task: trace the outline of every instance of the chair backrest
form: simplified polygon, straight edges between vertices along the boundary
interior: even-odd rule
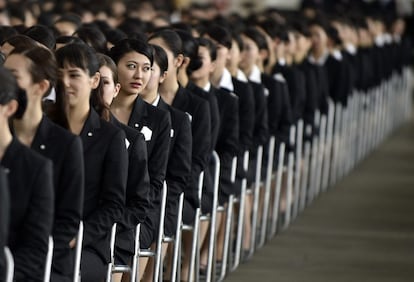
[[[7,272],[6,270],[5,282],[11,282],[13,281],[14,271],[14,260],[12,255],[11,252],[8,247],[5,247],[4,249],[4,253],[6,262]]]
[[[48,245],[48,251],[46,259],[45,271],[44,276],[44,282],[49,282],[50,280],[51,271],[53,252],[54,244],[52,236],[49,236]]]

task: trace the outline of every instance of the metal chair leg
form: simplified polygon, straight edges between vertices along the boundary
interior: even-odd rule
[[[292,216],[293,220],[297,216],[299,207],[300,188],[300,184],[302,165],[302,158],[303,136],[303,130],[304,124],[302,119],[298,121],[297,126],[296,150],[295,155],[296,159],[295,161],[294,180],[293,193],[294,197],[293,202],[293,211]]]
[[[260,194],[261,176],[262,163],[263,153],[263,146],[259,146],[257,150],[256,169],[255,176],[255,180],[253,198],[254,198],[252,216],[252,222],[251,226],[252,230],[252,235],[251,237],[253,242],[256,248],[257,225],[258,221],[258,210]]]
[[[83,240],[83,236],[84,228],[83,221],[81,221],[80,220],[78,233],[76,239],[75,259],[74,266],[74,271],[73,282],[80,282],[80,270],[81,256]]]
[[[277,226],[279,213],[280,201],[281,188],[283,173],[284,162],[285,152],[285,144],[282,142],[279,147],[278,164],[277,173],[274,192],[274,199],[272,207],[273,207],[272,215],[271,232],[271,238],[272,236],[273,238],[277,231]]]
[[[5,246],[4,251],[5,258],[7,269],[7,270],[5,278],[6,279],[5,282],[11,282],[13,281],[14,273],[14,261],[13,256],[9,248]]]
[[[48,250],[46,260],[45,270],[44,277],[44,282],[49,282],[50,280],[51,270],[52,264],[53,252],[54,244],[52,236],[49,236],[48,243]]]

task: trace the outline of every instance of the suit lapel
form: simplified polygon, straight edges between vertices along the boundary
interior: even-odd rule
[[[55,135],[51,129],[53,126],[52,122],[45,116],[44,115],[36,132],[35,136],[31,145],[31,149],[41,153],[43,155],[48,155],[47,152],[49,152],[52,148],[55,142]]]
[[[129,126],[140,131],[145,124],[146,126],[148,122],[147,118],[148,118],[146,103],[142,98],[138,96],[135,101],[128,123]]]
[[[101,125],[100,117],[99,116],[96,111],[92,108],[91,107],[89,115],[80,134],[80,138],[82,139],[83,147],[84,152],[87,152],[91,145],[95,143],[96,138],[98,138],[99,129]]]

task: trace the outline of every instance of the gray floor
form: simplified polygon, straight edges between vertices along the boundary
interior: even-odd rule
[[[288,229],[279,234],[258,251],[251,260],[243,264],[226,278],[224,282],[263,281],[316,282],[333,281],[337,282],[368,281],[383,282],[414,281],[414,119],[400,128],[371,155],[366,159],[350,174],[329,191],[322,195],[296,219]]]

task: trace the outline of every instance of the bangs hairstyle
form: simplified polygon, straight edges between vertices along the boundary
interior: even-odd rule
[[[100,67],[96,52],[95,53],[94,49],[86,44],[73,43],[65,46],[61,48],[56,51],[56,58],[58,67],[62,69],[66,65],[79,68],[88,73],[91,78],[95,73],[99,72],[99,67]],[[108,105],[104,102],[103,97],[103,85],[102,80],[100,80],[97,88],[93,89],[90,97],[91,105],[98,113],[104,120],[109,121],[110,117],[110,110]],[[59,89],[57,93],[62,93],[63,89]],[[58,88],[63,86],[58,84]]]
[[[43,96],[47,96],[50,92],[53,87],[55,87],[57,79],[57,66],[54,54],[48,49],[38,46],[29,49],[23,48],[15,48],[9,55],[18,54],[24,56],[30,60],[29,72],[33,83],[37,83],[43,80],[49,81],[50,85],[48,89]]]
[[[265,37],[258,29],[253,27],[248,27],[250,28],[246,28],[242,33],[244,35],[254,41],[256,45],[257,45],[259,50],[268,50],[268,46],[267,41]]]
[[[88,73],[91,78],[95,73],[99,71],[99,65],[96,54],[93,48],[84,43],[70,43],[61,48],[56,51],[56,56],[57,64],[59,68],[64,68],[65,64],[82,69]]]
[[[112,59],[108,56],[104,54],[100,53],[97,54],[97,55],[99,63],[99,68],[101,68],[104,66],[108,67],[110,70],[112,74],[112,78],[115,84],[118,83],[118,74],[116,65]]]
[[[115,45],[112,47],[109,53],[110,56],[116,64],[117,64],[124,55],[131,52],[136,52],[145,56],[149,59],[151,66],[152,66],[154,59],[153,52],[153,48],[147,43],[141,40],[127,38],[120,41]]]
[[[211,61],[215,61],[217,57],[217,50],[216,46],[210,39],[206,38],[198,38],[198,44],[200,48],[201,46],[207,48],[208,52],[209,50],[209,56],[210,54]]]
[[[161,74],[167,71],[168,69],[168,58],[167,54],[163,48],[159,46],[154,44],[150,44],[150,45],[153,49],[154,53],[154,59],[155,63],[159,66],[161,73]]]
[[[169,50],[173,53],[174,57],[176,57],[181,54],[183,54],[183,44],[181,39],[179,35],[174,31],[170,29],[161,29],[152,34],[148,39],[149,42],[152,39],[159,38],[163,41]]]

